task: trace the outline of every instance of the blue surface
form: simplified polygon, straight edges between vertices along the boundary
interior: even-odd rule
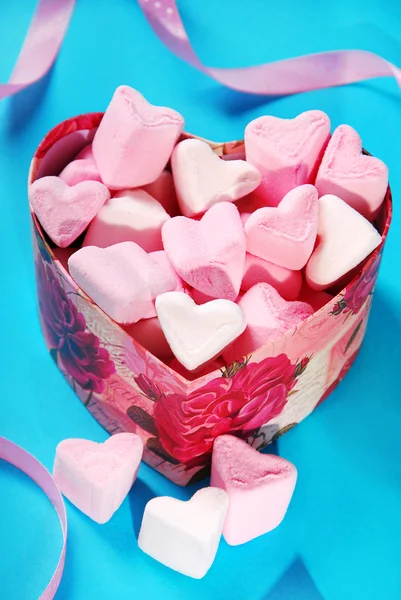
[[[278,452],[299,467],[299,482],[286,521],[274,532],[242,547],[232,548],[223,542],[211,571],[203,581],[194,581],[166,569],[138,551],[135,536],[147,498],[168,493],[185,499],[191,493],[170,483],[143,464],[138,483],[110,523],[98,527],[68,504],[69,540],[65,574],[56,600],[122,600],[149,597],[170,600],[217,598],[264,600],[398,600],[401,596],[401,433],[400,368],[401,222],[396,208],[365,342],[355,366],[329,400],[309,418],[279,441]],[[363,136],[364,146],[388,163],[396,207],[401,193],[401,93],[393,80],[377,80],[347,87],[276,99],[250,97],[226,90],[173,57],[154,36],[134,0],[80,0],[56,67],[46,81],[17,97],[0,103],[0,246],[2,306],[1,399],[0,433],[25,447],[51,468],[56,444],[65,437],[87,437],[101,442],[107,435],[79,403],[48,356],[42,340],[37,319],[26,191],[26,179],[31,155],[44,134],[58,122],[74,114],[105,108],[116,86],[124,82],[138,88],[152,102],[172,106],[184,114],[189,131],[218,140],[241,138],[246,122],[264,113],[290,118],[306,109],[319,108],[329,113],[334,126],[347,121]],[[315,0],[268,2],[264,0],[204,0],[196,2],[179,2],[196,49],[207,63],[220,66],[244,65],[336,48],[355,47],[373,50],[401,66],[401,5],[398,0],[339,0],[316,7]],[[0,461],[0,597],[5,600],[36,600],[52,571],[61,540],[51,506],[26,477]],[[6,81],[34,7],[35,0],[0,1],[0,80]]]

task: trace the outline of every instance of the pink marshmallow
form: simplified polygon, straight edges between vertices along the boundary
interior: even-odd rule
[[[269,341],[275,339],[314,313],[312,306],[306,303],[297,301],[291,302],[285,301],[273,287],[266,283],[259,283],[246,292],[237,304],[243,310],[247,326],[243,334],[221,353],[228,364],[249,354],[261,347]]]
[[[89,144],[83,148],[79,154],[63,169],[59,176],[64,182],[71,186],[75,185],[83,181],[89,180],[102,182],[100,174],[93,155],[92,144]]]
[[[109,187],[115,189],[122,189],[142,186],[154,182],[161,174],[169,159],[175,144],[183,129],[184,119],[179,113],[169,108],[154,106],[147,102],[139,92],[127,86],[120,86],[116,90],[95,135],[93,142],[93,153],[103,181]]]
[[[371,223],[344,201],[331,194],[320,197],[319,203],[318,243],[307,264],[305,273],[308,285],[315,290],[322,290],[328,288],[361,263],[382,241],[381,236]]]
[[[194,288],[190,288],[190,295],[197,305],[201,305],[206,303],[212,301],[214,298],[205,294]]]
[[[183,280],[196,289],[211,297],[235,300],[239,292],[245,259],[246,245],[245,235],[238,210],[232,203],[222,202],[211,207],[199,221],[183,217],[174,217],[165,223],[162,230],[162,236],[164,248],[173,267]]]
[[[85,181],[74,186],[70,187],[58,177],[48,176],[36,180],[29,187],[28,193],[30,203],[43,228],[55,244],[64,249],[76,240],[110,197],[109,191],[103,184],[96,181]]]
[[[78,509],[98,523],[102,524],[110,520],[115,511],[119,508],[135,481],[140,464],[143,450],[143,443],[138,435],[131,433],[120,433],[112,436],[102,444],[82,439],[66,439],[57,445],[53,473],[54,478],[59,489]]]
[[[256,284],[264,282],[269,284],[274,287],[285,300],[296,300],[300,293],[302,282],[302,275],[300,271],[290,270],[267,261],[247,253],[246,255],[244,273],[241,286],[241,289],[246,292]]]
[[[187,291],[187,287],[184,282],[176,272],[172,266],[165,251],[161,250],[159,251],[151,252],[150,256],[157,265],[159,265],[160,269],[170,277],[175,280],[176,284],[170,291],[180,291],[185,292]]]
[[[316,186],[320,196],[331,194],[339,197],[369,220],[374,220],[384,199],[388,184],[388,168],[382,161],[374,157],[363,155],[361,138],[353,128],[347,125],[341,125],[334,131],[323,157],[316,179]]]
[[[262,174],[262,183],[256,191],[264,200],[267,205],[277,206],[288,192],[294,188],[303,184],[313,183],[317,169],[330,135],[330,121],[326,114],[317,110],[313,110],[302,113],[294,119],[282,119],[271,116],[262,116],[249,123],[245,130],[246,160],[257,167]]]
[[[127,324],[134,323],[143,318],[150,318],[155,316],[154,301],[158,295],[175,289],[177,279],[159,265],[156,261],[134,242],[124,242],[104,249],[92,246],[82,248],[73,254],[68,261],[69,270],[72,277],[85,293],[107,314],[118,323]]]
[[[160,203],[144,191],[140,189],[118,191],[102,208],[91,223],[82,246],[97,246],[102,248],[127,241],[135,242],[148,252],[162,250],[161,230],[164,223],[170,218]]]
[[[260,453],[241,439],[228,435],[218,436],[214,443],[212,458],[211,486],[225,490],[229,498],[229,507],[222,534],[229,545],[237,545],[245,543],[275,529],[283,520],[291,500],[295,488],[297,477],[297,470],[293,464],[278,456]]]
[[[250,193],[259,185],[261,178],[259,171],[252,165],[242,160],[222,161],[207,142],[197,139],[187,139],[176,145],[171,158],[171,164],[177,193],[178,203],[184,216],[192,216],[203,213],[216,203],[223,202],[232,202]]]
[[[180,214],[175,189],[173,177],[171,173],[165,170],[164,170],[158,178],[153,182],[143,187],[144,190],[159,202],[170,216],[175,216]]]
[[[318,223],[318,196],[316,188],[311,185],[302,185],[290,191],[283,199],[279,206],[262,208],[254,212],[247,220],[244,227],[247,240],[247,252],[285,268],[293,270],[303,269],[311,254],[315,243]]]
[[[158,317],[151,318],[143,319],[135,323],[124,327],[125,331],[135,339],[141,345],[155,356],[161,359],[168,359],[173,356],[172,352],[163,332]]]

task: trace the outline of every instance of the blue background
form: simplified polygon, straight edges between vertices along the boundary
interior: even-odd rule
[[[124,504],[108,524],[98,527],[68,503],[69,537],[65,574],[56,600],[123,600],[149,596],[170,600],[216,598],[264,600],[391,600],[401,598],[401,451],[400,346],[401,318],[400,243],[401,225],[397,207],[401,191],[401,94],[394,80],[385,79],[284,98],[253,97],[229,91],[183,63],[167,51],[149,28],[135,0],[79,0],[55,69],[45,81],[14,98],[0,102],[0,250],[1,272],[1,400],[0,433],[27,448],[51,470],[56,444],[66,437],[85,437],[101,442],[107,435],[74,396],[48,355],[38,326],[26,192],[26,179],[31,156],[44,134],[57,123],[74,114],[105,109],[116,86],[125,82],[139,89],[151,102],[171,106],[186,116],[186,130],[217,141],[241,138],[246,122],[264,113],[290,118],[304,110],[318,108],[328,112],[334,127],[346,121],[361,133],[365,147],[388,163],[396,210],[383,261],[366,339],[356,364],[333,395],[313,415],[279,441],[277,451],[298,466],[299,481],[287,518],[277,530],[244,546],[231,548],[223,540],[214,565],[204,580],[194,581],[169,570],[140,552],[135,540],[146,500],[155,495],[169,494],[186,499],[191,491],[180,489],[146,466],[141,466],[139,479]],[[316,7],[315,0],[268,2],[264,0],[181,0],[179,4],[195,47],[205,62],[217,66],[248,65],[307,53],[347,47],[369,49],[401,65],[401,3],[397,0],[339,0]],[[36,600],[54,567],[61,540],[56,518],[48,501],[24,475],[0,462],[0,597],[5,600]],[[6,82],[35,6],[34,0],[0,1],[0,80]]]

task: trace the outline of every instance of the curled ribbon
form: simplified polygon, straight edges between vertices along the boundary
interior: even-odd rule
[[[213,68],[205,66],[196,55],[182,22],[175,0],[137,0],[155,33],[170,50],[180,58],[225,86],[241,92],[264,95],[286,95],[352,83],[371,78],[393,76],[401,88],[401,70],[380,56],[370,52],[361,50],[345,50],[317,53],[251,67],[237,68]]]
[[[22,471],[27,475],[41,488],[51,501],[57,513],[61,526],[63,537],[63,545],[57,566],[53,575],[48,585],[38,600],[52,600],[56,593],[60,583],[64,567],[66,549],[67,533],[67,520],[65,507],[63,499],[51,475],[39,461],[26,451],[12,442],[0,436],[0,459],[1,459],[13,465]]]

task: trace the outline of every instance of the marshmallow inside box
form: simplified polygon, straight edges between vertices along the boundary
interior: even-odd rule
[[[145,349],[129,332],[106,315],[76,284],[67,271],[67,260],[73,249],[55,247],[42,228],[31,207],[39,311],[43,334],[52,357],[74,391],[90,412],[109,433],[132,432],[139,434],[144,442],[144,461],[181,486],[201,479],[209,473],[213,441],[219,435],[227,433],[243,438],[257,448],[262,448],[308,416],[334,389],[353,364],[365,334],[372,297],[392,212],[391,192],[389,187],[374,224],[382,237],[381,243],[346,281],[346,288],[331,288],[332,298],[304,321],[245,357],[226,365],[221,359],[212,364],[213,371],[200,371],[187,378]],[[29,184],[41,177],[58,174],[92,139],[104,114],[92,113],[67,120],[50,131],[36,150],[30,169]],[[244,158],[244,143],[239,141],[219,144],[207,142],[219,157]],[[71,245],[77,249],[82,243],[82,237]],[[196,138],[183,132],[180,139]]]

